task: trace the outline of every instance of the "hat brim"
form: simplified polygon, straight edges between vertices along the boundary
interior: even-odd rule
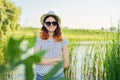
[[[53,15],[54,16],[58,19],[58,23],[61,24],[61,20],[60,17],[54,14],[45,14],[41,16],[40,21],[43,26],[44,22],[44,18],[47,16]]]

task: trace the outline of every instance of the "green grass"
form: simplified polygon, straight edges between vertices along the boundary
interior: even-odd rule
[[[112,36],[117,36],[117,33],[116,32],[112,32],[101,30],[97,30],[83,29],[75,29],[64,28],[60,29],[62,30],[63,37],[67,38],[68,39],[73,42],[74,41],[94,41],[92,40],[97,41],[105,40],[106,39],[106,35],[108,40],[112,40],[114,37]],[[29,27],[27,28],[23,28],[23,30],[26,34],[26,37],[30,37],[34,34],[38,34],[40,32],[40,28],[33,28]]]
[[[106,53],[105,57],[104,66],[105,70],[104,68],[105,72],[104,70],[104,80],[120,80],[120,31],[118,27],[118,31],[117,36],[114,36],[114,39],[109,43],[111,44],[106,45]]]
[[[114,32],[109,32],[101,30],[93,30],[85,29],[87,30],[81,29],[70,29],[66,28],[68,29],[65,28],[63,29],[62,29],[64,36],[71,40],[78,41],[92,41],[90,40],[94,41],[92,40],[97,41],[105,40],[106,37],[105,36],[107,35],[109,40],[113,39],[112,35],[116,35],[116,33]]]

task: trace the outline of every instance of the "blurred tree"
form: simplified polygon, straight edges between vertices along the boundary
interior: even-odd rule
[[[109,28],[110,31],[116,31],[117,29],[117,28],[112,26],[112,27]]]
[[[20,10],[21,11],[19,7],[15,6],[16,5],[8,0],[0,0],[0,29],[4,31],[4,32],[8,30],[7,29],[8,27],[12,29],[14,29],[17,25],[19,20],[20,12],[21,14]]]
[[[101,30],[104,30],[104,27],[101,27]]]
[[[14,4],[14,3],[9,0],[0,0],[0,64],[4,62],[4,54],[5,46],[9,37],[11,34],[19,29],[20,29],[20,25],[18,24],[20,13],[21,15],[21,9]]]

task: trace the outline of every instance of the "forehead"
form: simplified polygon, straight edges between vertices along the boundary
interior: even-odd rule
[[[49,16],[51,17],[49,17],[44,21],[56,21],[53,17]]]

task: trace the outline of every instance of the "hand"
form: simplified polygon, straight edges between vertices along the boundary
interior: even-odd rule
[[[62,61],[64,59],[61,57],[57,57],[56,60],[56,62]]]
[[[52,65],[56,65],[57,63],[63,60],[63,58],[61,57],[56,57],[58,58],[54,58],[54,63],[53,61]]]

